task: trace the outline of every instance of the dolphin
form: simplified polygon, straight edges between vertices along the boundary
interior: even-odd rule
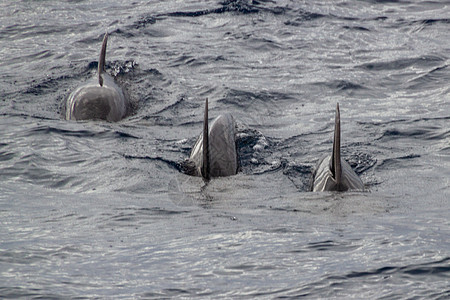
[[[184,167],[187,174],[202,177],[207,181],[214,177],[221,177],[235,175],[238,170],[238,157],[236,148],[235,121],[230,113],[220,115],[214,119],[209,129],[208,122],[208,100],[206,98],[203,125],[203,130],[191,151],[189,159],[184,163]]]
[[[126,115],[127,111],[128,102],[121,88],[115,82],[113,77],[104,72],[106,50],[108,35],[107,32],[103,39],[98,65],[98,74],[89,81],[75,89],[69,96],[66,103],[66,120],[94,120],[99,119],[114,122],[121,120]]]
[[[364,190],[364,184],[358,176],[352,169],[348,162],[341,158],[340,151],[340,118],[339,103],[337,103],[336,109],[334,134],[333,149],[332,154],[327,156],[320,160],[314,173],[311,190],[315,192],[318,191],[336,191],[359,190]]]

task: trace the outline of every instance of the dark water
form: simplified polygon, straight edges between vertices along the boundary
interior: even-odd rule
[[[450,7],[449,1],[265,1],[5,1],[0,6],[0,298],[162,298],[166,297],[241,298],[377,298],[444,299],[450,297]],[[202,180],[179,173],[180,162],[186,158],[201,129],[203,99],[210,98],[210,117],[229,111],[239,123],[240,174],[216,180],[205,186]],[[127,89],[135,109],[120,123],[88,122],[68,122],[62,119],[63,101],[75,87],[95,74],[102,36],[107,30],[110,34],[106,68]],[[317,160],[330,152],[335,104],[341,105],[343,153],[365,183],[369,192],[331,193],[308,193],[310,175]]]

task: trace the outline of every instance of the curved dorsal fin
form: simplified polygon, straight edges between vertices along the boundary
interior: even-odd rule
[[[206,180],[210,180],[210,153],[209,144],[208,113],[208,98],[206,98],[205,104],[203,134],[203,152],[202,177]]]
[[[331,170],[334,176],[334,178],[336,182],[338,190],[340,189],[341,183],[341,167],[340,144],[340,115],[339,104],[338,102],[336,107],[335,124],[334,135],[333,148],[332,157]]]
[[[107,41],[108,37],[108,33],[105,33],[103,40],[102,46],[99,58],[98,65],[98,75],[99,85],[102,86],[103,86],[103,80],[102,73],[104,70],[106,53]]]

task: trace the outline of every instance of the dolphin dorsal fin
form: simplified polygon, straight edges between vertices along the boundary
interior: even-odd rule
[[[334,139],[333,144],[332,161],[331,166],[331,170],[334,176],[338,189],[340,188],[341,184],[341,166],[340,143],[340,116],[339,103],[337,103],[336,109],[335,120]]]
[[[103,80],[102,73],[104,70],[106,53],[107,41],[108,37],[108,33],[105,33],[103,40],[102,46],[99,58],[98,65],[98,75],[99,85],[102,86],[103,86]]]
[[[203,153],[202,176],[206,181],[210,180],[210,159],[209,138],[208,117],[208,98],[206,98],[205,105],[203,129]]]

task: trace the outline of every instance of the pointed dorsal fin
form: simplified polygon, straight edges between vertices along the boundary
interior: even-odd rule
[[[341,167],[340,144],[340,115],[339,104],[338,102],[336,107],[335,124],[334,135],[333,148],[332,157],[331,170],[332,172],[338,188],[339,189],[341,185]]]
[[[107,41],[108,37],[108,33],[105,33],[103,40],[102,46],[99,58],[98,65],[98,75],[99,85],[102,86],[103,86],[103,80],[102,73],[104,70],[106,53]]]
[[[208,117],[208,98],[206,98],[205,104],[203,134],[203,156],[202,161],[203,159],[202,170],[202,177],[206,180],[210,180],[210,159],[209,138]]]

